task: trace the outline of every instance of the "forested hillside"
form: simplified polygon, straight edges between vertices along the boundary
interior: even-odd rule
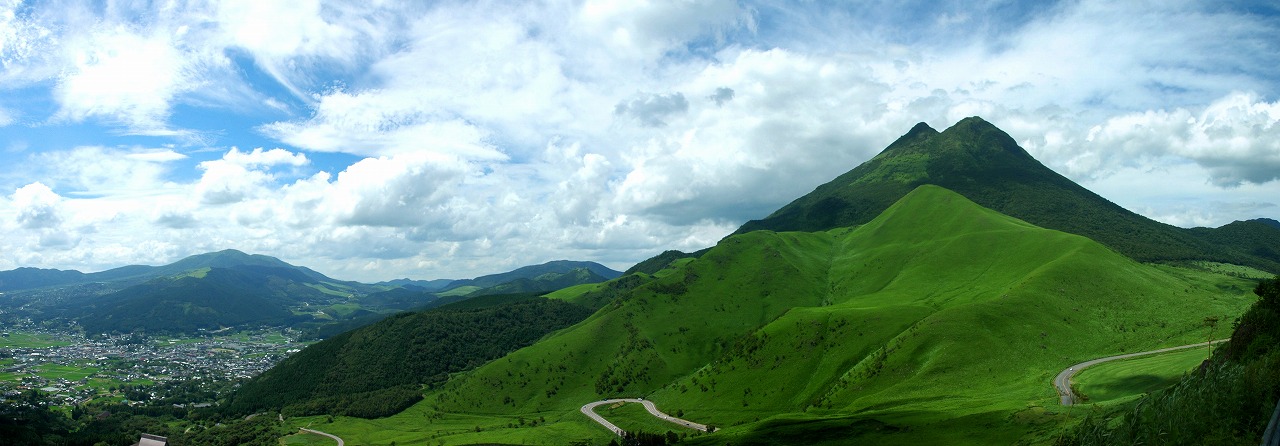
[[[418,313],[405,313],[390,317],[372,325],[336,336],[312,345],[246,384],[229,399],[228,410],[234,413],[250,413],[265,409],[283,410],[287,415],[338,414],[372,418],[394,414],[421,398],[422,387],[438,385],[448,379],[449,374],[478,366],[537,340],[546,334],[582,320],[590,313],[589,309],[575,304],[528,295],[507,295],[476,298],[456,304]]]

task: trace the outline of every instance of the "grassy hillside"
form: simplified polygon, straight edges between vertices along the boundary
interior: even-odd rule
[[[1210,260],[1249,265],[1273,272],[1280,272],[1280,260],[1255,250],[1260,248],[1275,250],[1280,247],[1268,241],[1228,234],[1221,235],[1243,245],[1221,245],[1217,239],[1151,220],[1127,210],[1087,190],[1041,164],[1026,152],[1007,134],[981,118],[970,117],[939,133],[922,122],[872,159],[787,205],[765,218],[748,222],[736,232],[743,233],[761,229],[777,231],[818,231],[866,223],[918,186],[925,184],[938,185],[956,192],[983,206],[1045,228],[1086,236],[1126,255],[1143,261]]]
[[[761,442],[822,443],[817,431],[834,433],[834,444],[847,444],[851,436],[887,442],[1009,442],[1057,426],[1057,398],[1049,380],[1062,368],[1086,358],[1192,342],[1206,334],[1200,322],[1209,314],[1231,319],[1252,300],[1245,281],[1204,272],[1140,264],[1086,238],[1040,228],[981,207],[946,189],[925,185],[860,227],[809,233],[750,232],[728,238],[699,258],[633,287],[616,287],[602,309],[582,322],[455,379],[407,413],[443,421],[465,416],[485,418],[483,430],[432,435],[447,443],[523,441],[557,445],[587,433],[607,440],[607,432],[575,413],[581,404],[603,398],[646,396],[668,412],[723,428],[718,433],[698,438],[711,444]],[[371,429],[395,430],[411,418],[403,414],[386,420],[325,427],[337,433],[349,428],[363,436]],[[546,418],[546,424],[530,429],[505,430],[491,419]],[[609,284],[576,289],[584,296],[609,290]]]
[[[1276,341],[1280,338],[1280,277],[1261,281],[1254,289],[1259,298],[1234,325],[1230,341],[1215,349],[1213,356],[1207,364],[1186,375],[1175,385],[1126,404],[1106,406],[1092,412],[1069,432],[1055,440],[1056,445],[1162,444],[1167,445],[1251,445],[1260,443],[1280,397],[1280,349]]]

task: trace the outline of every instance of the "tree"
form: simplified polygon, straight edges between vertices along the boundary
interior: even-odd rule
[[[1213,332],[1217,325],[1220,320],[1219,316],[1209,316],[1204,319],[1204,324],[1209,327],[1209,338],[1208,347],[1210,356],[1212,356]]]

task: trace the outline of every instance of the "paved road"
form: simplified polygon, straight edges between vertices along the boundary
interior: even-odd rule
[[[626,398],[622,399],[612,399],[588,403],[580,408],[582,413],[621,437],[623,430],[605,419],[594,411],[596,406],[620,403],[641,403],[650,414],[660,419],[689,428],[703,431],[707,431],[707,426],[702,424],[692,422],[668,415],[658,410],[652,401],[645,400],[637,398]]]
[[[339,446],[344,446],[344,441],[340,438],[334,435],[327,433],[315,430],[304,428],[300,428],[301,431],[307,432],[324,436],[328,437],[336,441]]]
[[[1208,346],[1209,342],[1167,348],[1149,351],[1112,356],[1095,359],[1076,364],[1061,372],[1054,378],[1053,384],[1060,396],[1060,404],[1064,406],[1070,406],[1080,401],[1071,388],[1071,378],[1084,368],[1105,362],[1161,353],[1173,351]],[[1214,341],[1214,344],[1228,341],[1228,338]]]

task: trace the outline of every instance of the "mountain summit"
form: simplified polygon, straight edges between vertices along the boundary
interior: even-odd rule
[[[1125,209],[1086,189],[1043,165],[1022,148],[1008,134],[979,117],[968,117],[940,133],[921,122],[873,158],[789,204],[763,219],[750,221],[737,230],[737,234],[758,230],[789,231],[818,231],[867,223],[916,187],[927,184],[938,185],[961,194],[980,205],[1042,227],[1087,236],[1137,260],[1152,261],[1203,259],[1246,264],[1270,270],[1280,270],[1277,260],[1212,242],[1191,231],[1154,221]]]

